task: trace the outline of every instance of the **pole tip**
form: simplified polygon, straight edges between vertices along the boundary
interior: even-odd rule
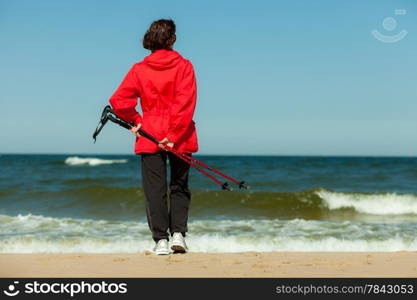
[[[232,191],[232,190],[227,182],[226,182],[222,185],[222,189],[225,190]]]
[[[250,186],[246,185],[245,182],[246,181],[241,181],[239,184],[239,188],[242,189],[242,188],[246,189],[250,189]]]

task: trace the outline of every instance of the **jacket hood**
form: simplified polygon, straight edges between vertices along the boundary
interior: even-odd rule
[[[144,63],[145,63],[152,68],[159,70],[169,69],[174,67],[181,61],[182,57],[179,53],[173,50],[169,50],[161,49],[155,51],[146,57],[145,56]]]

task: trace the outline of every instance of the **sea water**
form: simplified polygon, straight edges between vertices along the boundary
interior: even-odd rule
[[[192,196],[187,240],[191,251],[200,252],[281,251],[384,251],[417,250],[417,158],[349,157],[196,156],[196,158],[236,178],[245,180],[252,188],[248,190],[222,191],[219,187],[197,171],[192,170],[190,177]],[[144,192],[141,186],[140,159],[136,155],[8,155],[2,154],[0,160],[0,253],[24,253],[119,252],[132,253],[151,249],[153,244],[146,220]]]

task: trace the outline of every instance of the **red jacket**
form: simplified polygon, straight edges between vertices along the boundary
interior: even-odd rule
[[[114,94],[109,100],[117,116],[126,121],[137,124],[142,123],[142,129],[161,140],[166,137],[171,141],[175,143],[174,148],[180,152],[191,153],[199,151],[194,120],[192,120],[196,103],[196,83],[193,66],[190,61],[183,58],[178,52],[171,50],[157,50],[148,56],[141,62],[134,64]],[[158,146],[144,137],[136,138],[135,154],[160,152]],[[143,117],[135,109],[139,96]]]

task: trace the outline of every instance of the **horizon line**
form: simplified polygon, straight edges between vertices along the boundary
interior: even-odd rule
[[[216,153],[214,154],[200,153],[196,153],[192,155],[211,156],[237,156],[242,157],[246,156],[259,157],[353,157],[362,158],[366,157],[370,158],[374,157],[375,158],[417,158],[417,154],[403,155],[372,154],[220,154]],[[101,155],[132,156],[136,156],[141,154],[129,153],[74,153],[56,152],[58,153],[38,152],[17,152],[13,153],[9,152],[0,152],[0,155],[67,155],[71,156],[84,155],[82,156],[91,155]]]

